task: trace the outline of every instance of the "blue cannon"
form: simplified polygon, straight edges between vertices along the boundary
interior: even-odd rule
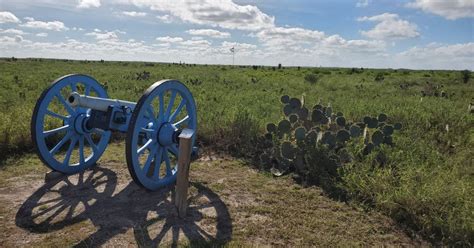
[[[40,96],[34,109],[31,122],[31,136],[38,155],[44,164],[53,170],[66,174],[72,174],[80,172],[94,166],[107,147],[113,130],[126,134],[126,145],[125,154],[129,171],[134,181],[139,185],[151,190],[156,190],[161,187],[169,185],[175,182],[177,173],[178,144],[180,131],[185,128],[193,130],[196,135],[197,123],[196,105],[191,93],[185,85],[176,80],[164,80],[157,82],[150,86],[136,103],[114,99],[109,99],[106,91],[96,80],[89,76],[78,74],[64,76],[54,81]],[[193,148],[195,140],[195,134],[192,140]]]

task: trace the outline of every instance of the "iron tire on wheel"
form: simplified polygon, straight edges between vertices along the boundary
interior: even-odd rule
[[[171,164],[170,155],[177,159],[179,151],[177,141],[170,142],[170,135],[162,135],[163,133],[176,135],[183,128],[191,128],[196,134],[197,122],[196,105],[189,89],[183,84],[176,80],[162,80],[150,86],[139,100],[133,112],[128,128],[126,140],[126,154],[128,169],[134,181],[139,185],[149,190],[156,190],[160,188],[174,183],[176,179],[177,166]],[[160,171],[163,161],[166,168],[165,175],[161,176]],[[146,158],[142,165],[140,161],[141,156]],[[164,98],[169,95],[169,102]],[[195,139],[194,137],[191,143],[194,145]],[[182,100],[175,101],[178,97]],[[172,130],[167,133],[166,130]],[[173,107],[177,104],[176,108]]]
[[[46,89],[43,92],[37,101],[32,115],[31,124],[31,136],[33,144],[39,157],[44,164],[51,169],[66,174],[73,174],[82,171],[93,166],[103,153],[107,145],[111,135],[110,131],[96,130],[91,130],[94,132],[101,132],[99,142],[94,142],[90,133],[78,133],[75,128],[75,124],[78,116],[86,117],[90,114],[90,110],[78,107],[73,108],[67,104],[67,94],[78,90],[79,87],[83,87],[85,96],[94,93],[99,97],[108,98],[107,92],[102,87],[96,80],[89,76],[80,74],[70,74],[57,79]],[[62,126],[49,130],[45,130],[45,120],[46,116],[62,120]],[[63,137],[52,149],[48,147],[48,137],[53,135],[58,136],[64,132]],[[69,143],[69,147],[66,152],[64,160],[61,162],[54,156]],[[76,143],[79,156],[78,163],[71,162],[71,154],[76,151]],[[63,111],[67,114],[59,114],[50,109],[50,107],[62,108],[57,106],[63,106]],[[88,143],[92,151],[88,157],[84,150],[86,147],[85,143]],[[57,101],[55,106],[54,101]]]

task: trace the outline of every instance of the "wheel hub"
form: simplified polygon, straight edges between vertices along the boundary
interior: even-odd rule
[[[168,122],[166,122],[161,125],[157,133],[158,136],[157,139],[161,146],[168,146],[172,144],[177,143],[177,137],[179,133],[178,129]]]
[[[91,129],[87,128],[87,121],[89,120],[89,116],[85,113],[80,113],[82,114],[78,114],[74,119],[73,124],[72,122],[75,131],[80,134],[90,133],[91,131]]]

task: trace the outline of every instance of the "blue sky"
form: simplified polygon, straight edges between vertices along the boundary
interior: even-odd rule
[[[70,1],[52,0],[0,0],[0,57],[39,57],[77,59],[134,60],[145,61],[232,64],[230,48],[235,47],[235,64],[285,65],[432,69],[474,69],[474,0],[402,0],[398,1],[380,0],[282,0],[278,1],[260,0],[76,0]]]

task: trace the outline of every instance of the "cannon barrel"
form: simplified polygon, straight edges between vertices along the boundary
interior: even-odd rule
[[[103,98],[90,96],[81,95],[76,92],[72,92],[68,98],[68,101],[71,106],[75,107],[77,106],[106,112],[110,105],[119,106],[127,106],[133,111],[137,103],[122,100],[114,99]]]

